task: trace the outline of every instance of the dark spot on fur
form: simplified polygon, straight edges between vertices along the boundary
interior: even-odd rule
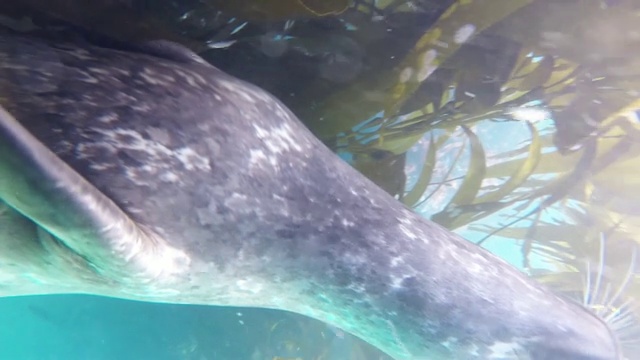
[[[130,167],[139,167],[145,164],[144,160],[142,158],[141,152],[130,150],[118,150],[117,156],[122,162],[125,166]]]
[[[336,285],[339,287],[344,287],[348,286],[351,282],[351,276],[350,272],[341,265],[336,265],[334,269],[333,275],[336,280]]]
[[[137,138],[129,134],[116,134],[116,139],[114,140],[122,144],[131,145],[137,141]]]
[[[230,209],[223,205],[217,205],[216,208],[216,213],[220,215],[226,215],[230,213]]]
[[[276,232],[277,236],[281,238],[287,239],[291,239],[294,238],[295,234],[295,231],[291,229],[287,228],[283,228],[285,229],[277,229]]]
[[[409,277],[402,280],[401,288],[397,290],[396,295],[401,307],[407,308],[403,311],[410,313],[422,313],[424,306],[423,299],[425,295],[421,294],[419,281],[414,277]]]

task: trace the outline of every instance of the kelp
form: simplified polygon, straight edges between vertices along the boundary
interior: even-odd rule
[[[263,0],[259,1],[249,0],[236,0],[232,1],[224,0],[205,0],[206,3],[210,4],[214,7],[234,16],[236,16],[246,20],[262,22],[289,20],[314,17],[321,17],[340,14],[347,10],[349,4],[349,0]]]
[[[440,16],[439,20],[420,38],[405,59],[391,70],[379,73],[374,76],[368,76],[352,84],[346,89],[331,95],[305,117],[323,119],[323,127],[317,131],[317,135],[324,139],[332,137],[337,133],[348,131],[358,123],[382,111],[386,118],[391,118],[426,79],[442,64],[458,50],[462,44],[482,30],[527,4],[529,0],[506,1],[458,0]],[[368,96],[373,92],[378,93],[376,97]]]
[[[438,144],[434,141],[434,137],[432,133],[424,163],[422,165],[422,169],[419,175],[416,183],[413,187],[407,194],[403,196],[403,201],[405,205],[412,207],[416,206],[418,202],[425,192],[431,180],[436,161],[436,156]]]
[[[440,212],[431,218],[442,225],[453,229],[484,218],[521,200],[521,196],[508,201],[504,200],[523,184],[535,171],[540,158],[541,146],[537,129],[527,122],[528,127],[532,134],[532,138],[529,148],[528,157],[518,161],[519,165],[511,175],[498,189],[474,197],[459,195],[459,190],[449,204]],[[486,175],[486,168],[484,156],[484,151],[480,149],[481,144],[476,144],[476,149],[472,147],[473,157],[465,179],[475,177],[473,192],[477,195],[483,181],[491,178]],[[461,189],[465,187],[464,182]],[[465,191],[469,193],[468,187]],[[479,176],[480,172],[484,176]]]
[[[462,158],[466,144],[466,140],[461,146],[459,146],[458,150],[453,158],[453,159],[449,165],[448,169],[443,177],[447,180],[451,174],[454,170],[458,164],[458,163]],[[415,207],[419,207],[422,204],[426,202],[443,187],[446,183],[446,181],[441,181],[435,184],[435,188],[430,192],[430,194],[425,197],[420,202],[415,205]],[[435,167],[435,162],[434,165]]]
[[[465,134],[469,139],[470,147],[470,158],[469,165],[463,180],[460,186],[451,200],[440,213],[434,215],[431,219],[445,226],[449,226],[453,220],[453,216],[446,216],[455,212],[460,206],[469,205],[475,200],[476,196],[480,190],[486,171],[486,164],[485,153],[481,142],[477,136],[468,128],[462,127]]]

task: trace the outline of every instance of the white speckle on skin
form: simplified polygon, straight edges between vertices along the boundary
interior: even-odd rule
[[[179,176],[172,172],[168,171],[161,174],[160,179],[162,181],[171,183],[175,183],[179,182],[180,179]]]
[[[244,292],[244,293],[248,292],[253,294],[257,294],[263,291],[264,286],[260,282],[255,279],[241,279],[236,281],[236,285],[239,291]]]
[[[98,79],[92,76],[87,73],[82,71],[78,71],[78,73],[83,75],[83,77],[78,80],[80,80],[87,83],[97,84],[99,82]]]
[[[195,87],[200,87],[200,85],[203,85],[207,83],[205,79],[202,76],[195,72],[191,71],[181,70],[175,69],[175,73],[182,77],[185,81],[186,80],[189,85]]]
[[[90,148],[95,144],[91,144],[79,143],[76,147],[77,158],[80,159],[85,159],[89,157],[88,153]],[[98,164],[93,164],[96,165]]]
[[[403,277],[392,277],[390,287],[395,290],[401,289],[402,287],[402,283],[404,279]]]
[[[149,184],[148,183],[142,180],[140,180],[138,175],[134,169],[130,168],[125,168],[125,173],[126,177],[136,184],[142,186],[146,186]]]
[[[397,218],[398,221],[403,224],[407,225],[411,225],[412,223],[411,215],[412,217],[413,215],[413,213],[409,211],[404,212],[404,216],[398,217]]]
[[[414,240],[418,239],[418,236],[409,229],[404,225],[400,224],[399,227],[403,234],[410,238],[410,239]]]
[[[238,193],[233,193],[224,201],[224,205],[232,209],[249,209],[246,205],[248,198],[246,195]]]
[[[502,359],[512,357],[517,354],[517,352],[521,347],[518,343],[512,342],[508,343],[504,342],[494,342],[489,348],[490,353],[488,355],[487,359]]]
[[[248,93],[246,92],[240,92],[239,94],[242,98],[250,103],[254,104],[256,103],[256,99]]]
[[[82,97],[82,101],[86,104],[92,106],[98,106],[96,101],[94,101],[95,99],[94,97],[88,94],[83,94]]]
[[[352,227],[356,224],[343,218],[342,221],[342,225],[346,227]]]
[[[136,102],[130,107],[134,110],[138,112],[146,113],[150,111],[151,109],[151,107],[145,102]]]
[[[359,253],[350,253],[344,255],[344,259],[346,263],[347,263],[351,266],[360,266],[366,264],[368,260],[365,256]]]
[[[470,37],[475,33],[476,29],[475,25],[471,24],[466,24],[457,30],[454,36],[454,41],[456,44],[460,44],[464,43],[469,40]]]
[[[209,171],[211,169],[210,164],[208,157],[202,156],[190,148],[186,147],[179,149],[174,152],[175,156],[181,161],[184,167],[188,170],[192,170],[196,169],[205,171]]]
[[[68,50],[67,53],[81,60],[92,60],[94,59],[87,50],[83,49],[76,49],[72,50]]]
[[[458,339],[453,337],[449,337],[444,341],[443,340],[442,345],[449,347],[458,343]]]
[[[175,72],[179,75],[185,80],[186,80],[189,85],[194,87],[197,86],[197,85],[194,78],[185,72],[181,70],[175,70]]]
[[[261,139],[268,150],[272,153],[278,155],[286,151],[302,151],[302,147],[297,142],[294,133],[289,124],[284,123],[280,126],[269,129],[266,129],[254,124],[254,128],[257,136]]]
[[[466,269],[470,272],[476,274],[482,274],[484,270],[484,269],[480,264],[473,262],[468,262],[466,265]]]
[[[152,71],[147,68],[145,68],[140,74],[141,77],[148,83],[154,85],[166,85],[166,83],[160,80]]]
[[[251,102],[256,102],[259,101],[271,103],[275,100],[269,94],[261,90],[256,90],[251,87],[247,87],[244,83],[236,81],[231,81],[219,79],[216,79],[216,83],[222,88],[226,90],[227,94],[224,96],[240,96],[244,98],[251,97]]]
[[[394,257],[391,259],[390,266],[393,268],[397,267],[398,265],[403,264],[405,263],[404,258],[400,257]]]
[[[415,269],[411,267],[405,267],[403,271],[401,271],[399,275],[396,275],[392,276],[391,287],[395,290],[399,289],[403,287],[402,283],[407,279],[411,279],[417,275],[417,273]]]
[[[199,73],[195,72],[192,73],[196,80],[198,82],[202,85],[208,84],[204,77],[202,77]],[[204,62],[205,64],[209,65],[208,63]]]
[[[91,163],[90,168],[97,171],[103,171],[114,167],[114,165],[110,164],[105,164]]]
[[[261,149],[251,149],[249,153],[250,159],[249,158],[250,165],[251,167],[258,166],[262,164],[266,161],[267,161],[271,162],[269,158],[266,155]],[[271,164],[274,165],[276,164]]]
[[[467,350],[469,354],[470,354],[473,356],[479,356],[480,353],[479,352],[480,349],[478,345],[474,344],[471,344]]]
[[[118,119],[118,116],[114,113],[110,113],[101,116],[97,118],[98,121],[103,123],[108,124]]]
[[[360,284],[355,284],[353,283],[348,286],[348,289],[352,290],[359,293],[365,293],[366,291],[364,285]]]
[[[209,158],[200,154],[188,146],[174,150],[152,139],[146,139],[139,133],[133,130],[117,128],[113,129],[93,128],[92,130],[103,135],[103,141],[93,143],[80,143],[76,145],[76,156],[80,159],[90,159],[93,168],[99,170],[114,166],[114,163],[101,163],[100,159],[105,158],[104,151],[114,154],[120,151],[134,151],[144,156],[145,163],[139,166],[130,166],[122,165],[127,176],[138,185],[148,185],[145,180],[153,176],[159,176],[162,181],[173,182],[180,182],[181,177],[172,171],[176,166],[176,162],[189,171],[211,171]],[[169,135],[157,134],[156,138],[165,138]]]
[[[99,74],[102,75],[112,76],[112,72],[111,69],[107,70],[107,69],[93,67],[89,67],[87,70],[93,73]]]
[[[150,127],[146,129],[146,132],[152,140],[164,145],[167,146],[171,144],[171,137],[167,129],[152,127]]]

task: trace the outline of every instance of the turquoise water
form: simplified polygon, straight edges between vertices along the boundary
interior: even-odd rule
[[[244,349],[240,342],[248,340],[236,335],[242,333],[235,309],[222,309],[210,307],[189,307],[165,304],[149,304],[90,296],[37,296],[33,297],[9,298],[0,299],[0,359],[189,359],[210,349],[223,353],[227,348]],[[204,343],[191,350],[193,343],[203,337]],[[229,354],[245,358],[242,354],[232,354],[229,350]]]
[[[85,359],[99,360],[103,359],[212,360],[270,360],[277,356],[300,356],[305,359],[314,359],[325,350],[327,356],[326,360],[350,360],[349,350],[357,343],[366,348],[360,341],[347,335],[338,336],[330,329],[319,322],[293,314],[276,310],[147,303],[84,295],[55,295],[0,298],[0,359],[40,360]],[[382,358],[378,352],[369,348],[367,360]],[[285,343],[293,343],[296,350],[288,351],[284,347]]]

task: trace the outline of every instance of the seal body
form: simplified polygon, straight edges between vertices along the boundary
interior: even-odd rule
[[[606,324],[583,308],[559,298],[495,256],[410,211],[339,159],[307,130],[284,105],[261,89],[232,77],[191,55],[177,56],[175,46],[156,50],[124,51],[85,44],[54,42],[14,35],[0,36],[0,104],[8,111],[2,114],[4,151],[16,154],[0,159],[7,175],[0,177],[0,223],[7,226],[0,231],[0,295],[66,292],[79,292],[158,302],[266,307],[292,311],[328,322],[356,335],[398,359],[513,359],[618,360],[617,345]]]

